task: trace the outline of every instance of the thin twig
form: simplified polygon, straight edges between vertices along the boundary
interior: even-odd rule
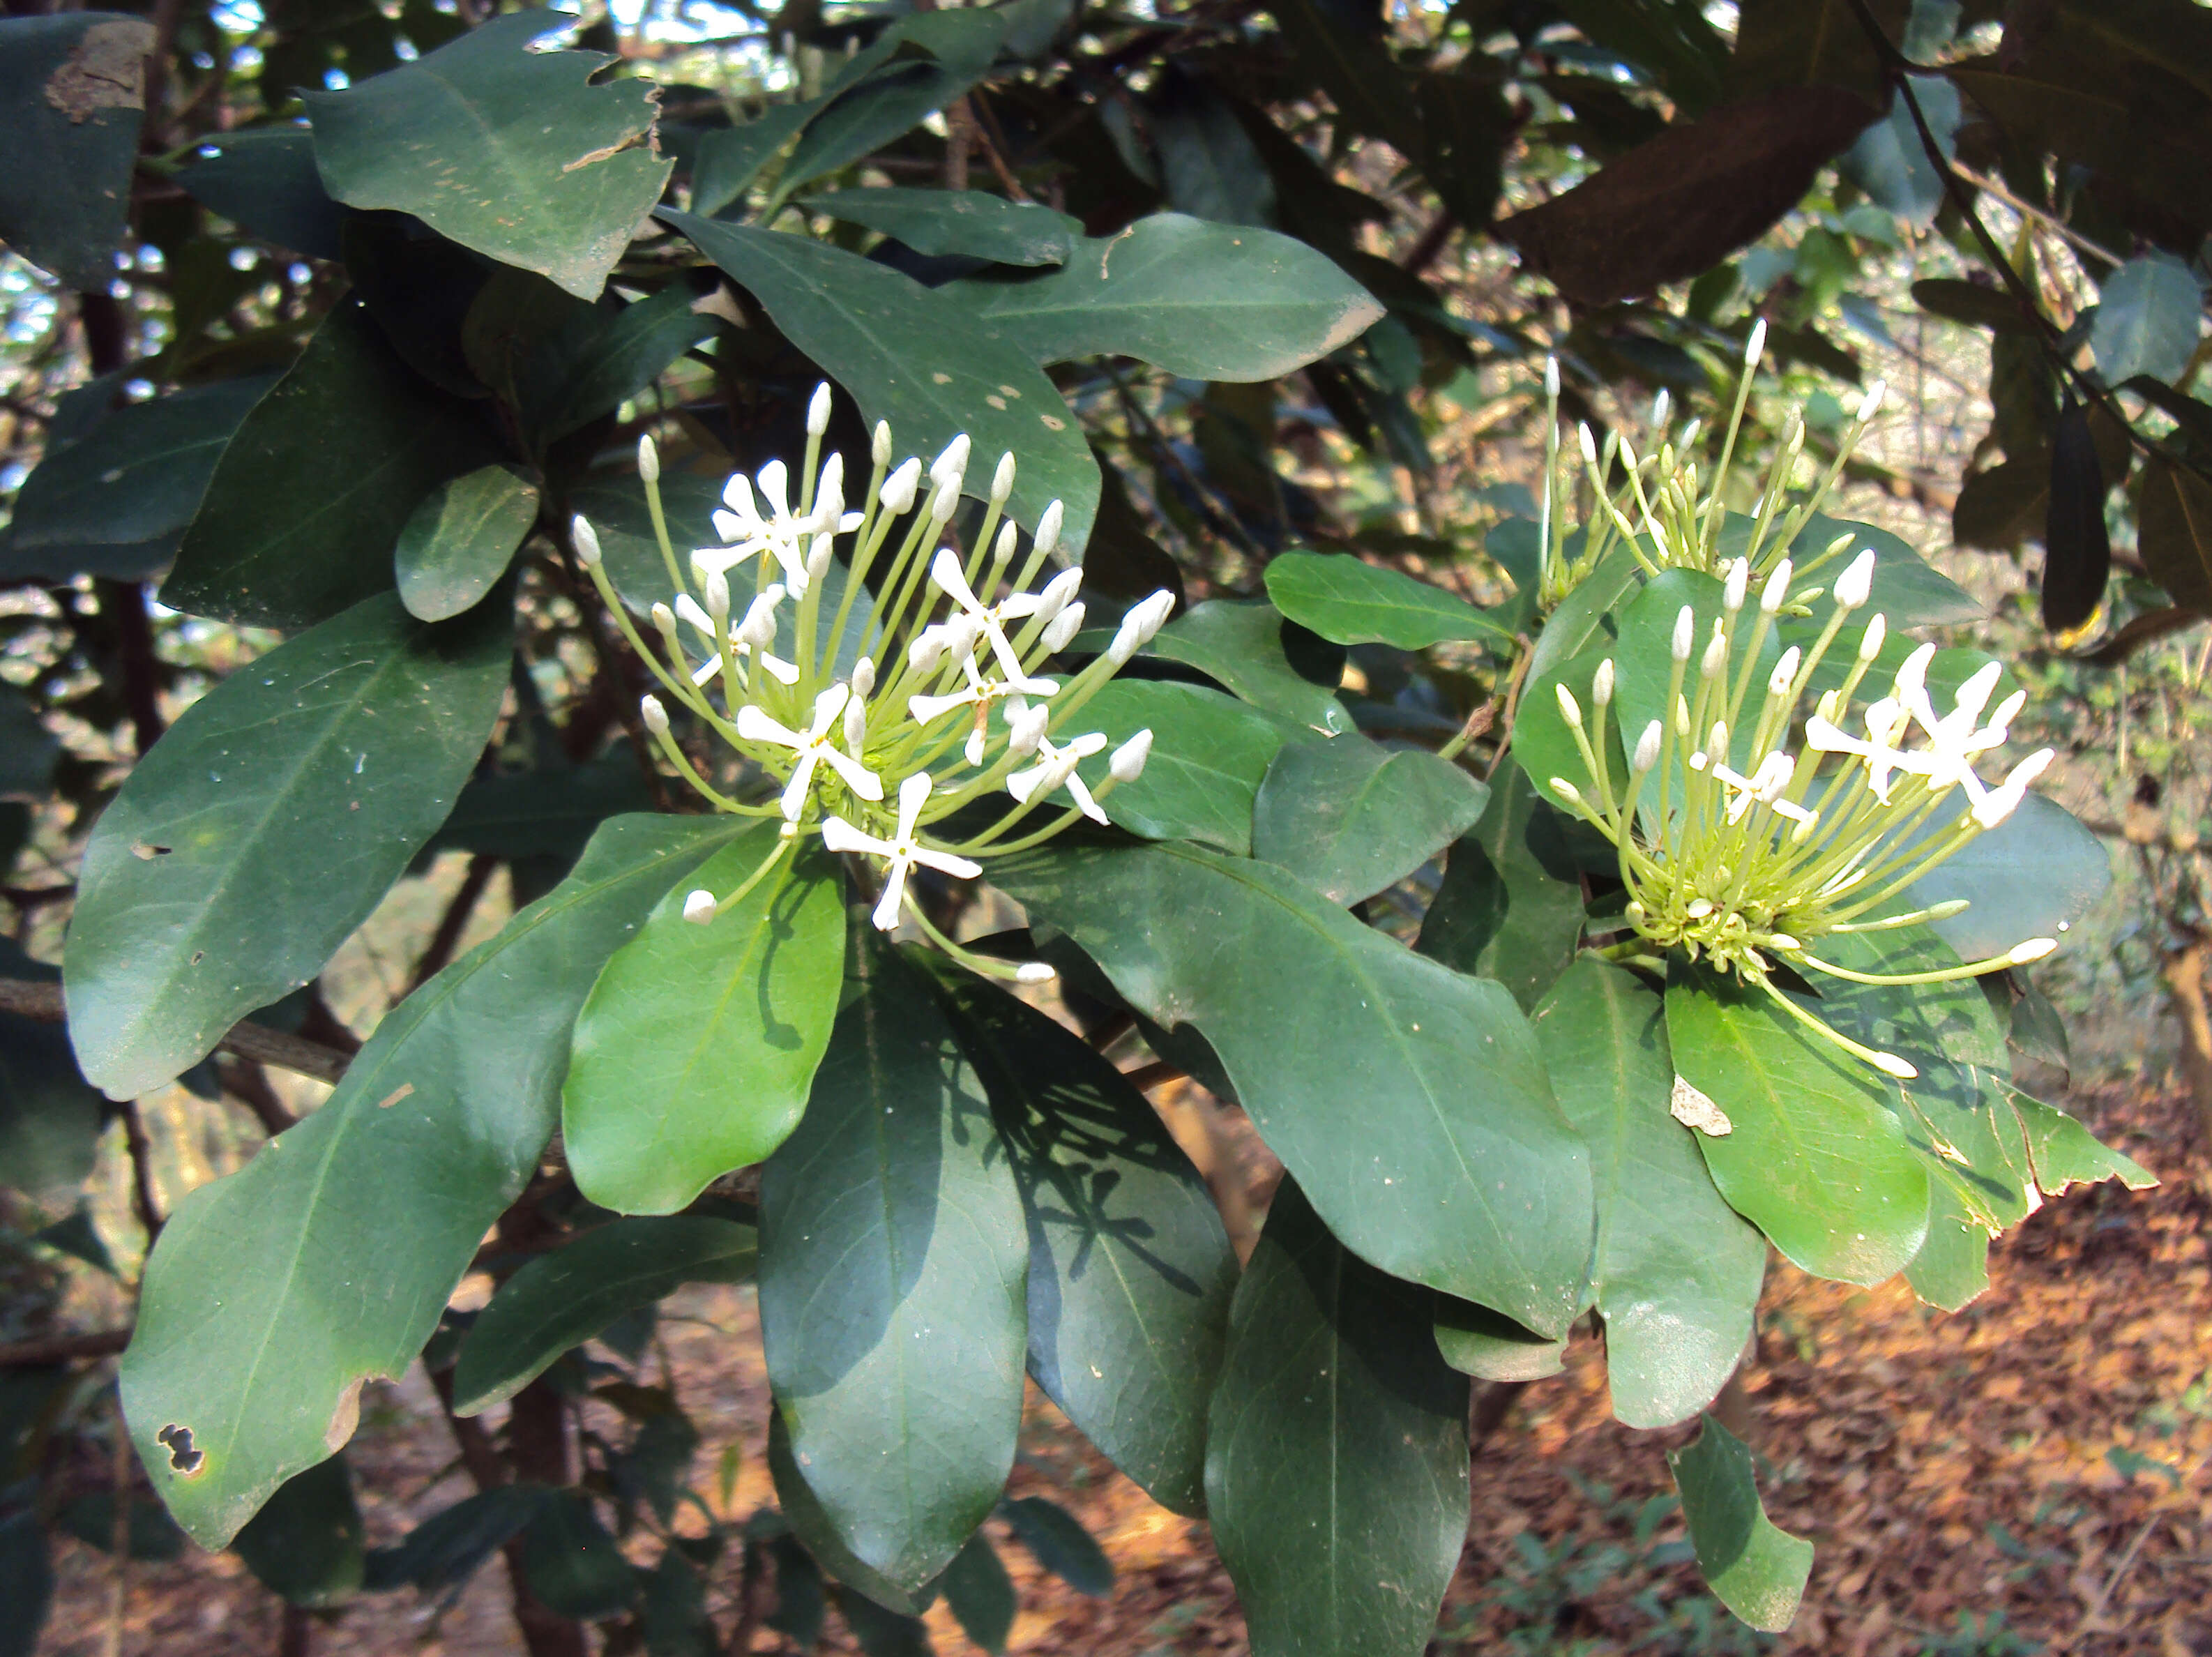
[[[1121,1073],[1126,1080],[1140,1092],[1170,1081],[1185,1078],[1187,1073],[1182,1068],[1164,1060],[1158,1060]]]
[[[336,1083],[343,1076],[351,1056],[332,1047],[248,1022],[240,1022],[215,1044],[219,1050],[287,1070],[326,1083]],[[67,1015],[60,984],[0,978],[0,1011],[46,1022],[63,1023]]]
[[[426,983],[450,962],[476,907],[497,867],[500,859],[481,853],[472,856],[460,883],[441,919],[436,930],[414,968],[409,988],[410,992]]]
[[[132,1174],[132,1203],[150,1249],[164,1223],[151,1168],[151,1151],[136,1100],[119,1104],[117,1113],[122,1123]]]
[[[85,1333],[39,1337],[0,1344],[0,1369],[46,1366],[83,1358],[104,1357],[121,1351],[127,1345],[133,1332],[129,1327]]]

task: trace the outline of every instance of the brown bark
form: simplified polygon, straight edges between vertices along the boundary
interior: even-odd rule
[[[2208,1000],[2207,976],[2208,956],[2212,954],[2212,939],[2199,938],[2166,957],[2162,972],[2180,1026],[2182,1069],[2204,1134],[2212,1140],[2212,1000]]]

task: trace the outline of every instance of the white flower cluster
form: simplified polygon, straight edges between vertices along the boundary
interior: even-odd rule
[[[926,470],[917,458],[891,467],[892,434],[879,422],[872,444],[872,470],[856,511],[848,508],[842,456],[820,453],[832,406],[824,384],[808,408],[806,456],[796,483],[782,460],[729,480],[714,524],[724,544],[693,551],[686,574],[669,539],[659,489],[659,457],[649,438],[640,441],[639,468],[673,595],[650,610],[660,649],[647,646],[613,588],[591,525],[577,519],[574,543],[606,607],[666,693],[642,700],[642,722],[667,761],[716,810],[782,818],[777,851],[732,893],[692,892],[684,913],[703,925],[735,905],[805,833],[818,834],[827,849],[873,859],[882,876],[873,923],[888,931],[906,916],[971,966],[1005,972],[951,945],[910,900],[908,877],[917,865],[966,880],[981,874],[980,858],[1029,848],[1081,818],[1109,822],[1101,801],[1141,774],[1152,741],[1149,729],[1130,737],[1087,781],[1078,768],[1109,747],[1105,733],[1076,729],[1076,714],[1167,620],[1174,598],[1161,591],[1130,609],[1103,652],[1065,679],[1046,671],[1084,626],[1080,569],[1066,569],[1031,591],[1059,540],[1063,509],[1056,501],[1042,512],[1024,556],[1017,525],[1004,515],[1017,472],[1011,452],[998,461],[981,525],[965,557],[944,538],[959,502],[971,445],[963,434]],[[729,787],[718,787],[691,760],[672,723],[672,703],[744,761]],[[995,822],[946,820],[994,794],[1012,801]],[[1066,809],[1039,823],[1031,814],[1060,794]],[[1034,962],[1015,976],[1050,976]],[[740,609],[732,584],[750,588]]]

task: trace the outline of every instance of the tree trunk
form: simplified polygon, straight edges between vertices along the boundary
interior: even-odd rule
[[[2207,976],[2208,954],[2212,954],[2212,939],[2199,938],[2166,958],[2163,974],[2180,1027],[2182,1069],[2204,1134],[2212,1141],[2212,1003],[2208,1002]]]

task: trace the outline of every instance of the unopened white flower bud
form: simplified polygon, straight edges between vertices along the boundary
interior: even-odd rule
[[[994,473],[989,497],[991,504],[1002,507],[1012,492],[1017,470],[1016,458],[1010,450],[1002,455]]]
[[[1082,583],[1082,571],[1078,568],[1062,572],[1053,579],[1039,594],[1036,616],[1045,624],[1056,617],[1075,598]]]
[[[775,610],[785,594],[782,586],[773,584],[755,598],[734,634],[737,640],[756,650],[763,649],[775,640]]]
[[[808,436],[818,438],[826,432],[830,418],[832,396],[830,385],[826,381],[818,385],[811,399],[805,422]]]
[[[1870,422],[1881,410],[1886,393],[1886,383],[1878,379],[1869,389],[1858,407],[1856,415],[1856,421],[1862,424]]]
[[[819,534],[814,537],[805,564],[805,572],[810,584],[819,580],[825,573],[832,559],[834,549],[833,537],[828,534]]]
[[[1056,548],[1064,522],[1064,505],[1060,500],[1054,500],[1048,503],[1040,517],[1033,539],[1032,551],[1035,556],[1042,558],[1048,555]]]
[[[655,695],[647,693],[640,699],[640,712],[642,723],[648,731],[656,736],[665,735],[670,728],[670,719],[665,707]]]
[[[838,525],[843,507],[844,464],[841,452],[832,452],[824,461],[820,472],[811,516],[818,529],[825,532],[835,531]]]
[[[1677,662],[1686,663],[1694,648],[1694,614],[1692,606],[1684,605],[1678,613],[1671,643],[1672,659]]]
[[[1749,574],[1748,559],[1738,558],[1730,564],[1724,583],[1723,604],[1729,614],[1733,615],[1741,610],[1747,596]]]
[[[1649,773],[1658,763],[1662,743],[1662,729],[1661,722],[1655,719],[1649,724],[1638,741],[1632,760],[1633,769],[1638,774]]]
[[[1175,599],[1172,593],[1165,590],[1158,590],[1140,603],[1133,613],[1141,617],[1139,645],[1148,643],[1167,621],[1175,606]]]
[[[731,609],[732,598],[726,575],[720,569],[707,572],[702,586],[702,598],[707,611],[718,625],[726,619]]]
[[[1868,602],[1877,558],[1872,548],[1863,549],[1834,583],[1834,596],[1838,608],[1849,611]]]
[[[2054,938],[2046,937],[2026,940],[2008,952],[2008,960],[2013,966],[2026,966],[2045,958],[2057,950],[2057,941]]]
[[[702,925],[708,924],[715,918],[717,901],[711,891],[701,889],[691,891],[686,897],[682,910],[683,919],[688,922]]]
[[[1608,706],[1613,697],[1614,687],[1614,663],[1613,659],[1607,658],[1601,661],[1594,677],[1592,694],[1594,706],[1601,710]]]
[[[957,507],[960,491],[960,479],[957,476],[943,478],[936,483],[927,506],[927,514],[933,525],[941,525],[951,519]]]
[[[676,616],[668,604],[663,602],[657,602],[650,608],[649,616],[657,630],[665,637],[676,633]]]
[[[580,514],[572,519],[572,540],[577,558],[587,569],[599,568],[602,561],[602,550],[598,537],[589,523]]]
[[[872,464],[878,467],[885,467],[889,465],[892,452],[892,434],[887,422],[879,420],[873,429],[871,444],[871,457]]]
[[[1762,317],[1755,321],[1748,337],[1743,359],[1746,369],[1755,369],[1761,358],[1767,331],[1766,319]]]
[[[1015,757],[1024,757],[1036,751],[1044,736],[1049,719],[1049,707],[1041,705],[1024,709],[1009,719],[1008,752]]]
[[[1598,450],[1591,428],[1585,422],[1578,425],[1578,436],[1581,451],[1587,463],[1594,469],[1598,464]]]
[[[1580,726],[1582,723],[1582,711],[1577,700],[1565,683],[1557,683],[1554,688],[1558,704],[1563,715],[1571,725]]]
[[[1899,1080],[1909,1080],[1917,1078],[1918,1072],[1915,1066],[1895,1054],[1884,1052],[1875,1052],[1871,1054],[1872,1062],[1884,1072]]]
[[[1042,962],[1027,962],[1018,966],[1015,972],[1016,982],[1032,984],[1051,981],[1057,976],[1056,970],[1051,964]]]
[[[1109,759],[1109,773],[1116,782],[1123,784],[1133,783],[1141,775],[1153,741],[1153,731],[1146,727],[1115,750]]]
[[[1710,678],[1720,673],[1725,665],[1727,652],[1727,639],[1723,630],[1717,626],[1701,659],[1700,672],[1703,677]]]
[[[1762,590],[1760,603],[1762,610],[1770,616],[1778,611],[1785,599],[1789,583],[1793,573],[1791,561],[1784,557],[1777,564],[1768,577]]]
[[[1871,663],[1879,656],[1886,638],[1886,618],[1882,614],[1877,613],[1871,618],[1862,638],[1858,653],[1861,662]]]
[[[1799,646],[1792,646],[1783,652],[1769,681],[1768,689],[1770,693],[1776,695],[1787,695],[1794,680],[1801,659],[1801,652]]]
[[[947,652],[947,642],[942,627],[930,626],[915,637],[909,646],[908,654],[908,665],[915,671],[925,674],[934,671]]]
[[[957,435],[930,466],[929,474],[933,483],[942,483],[948,476],[957,482],[963,476],[971,446],[969,436],[963,433]]]
[[[866,722],[866,704],[856,697],[847,701],[842,716],[842,728],[848,750],[858,755],[865,745]]]
[[[892,517],[902,515],[911,509],[916,498],[922,465],[918,458],[910,458],[894,470],[886,479],[880,494],[880,499],[884,511]]]
[[[1066,606],[1042,630],[1039,639],[1047,654],[1055,653],[1066,648],[1081,628],[1085,611],[1085,604],[1079,600]]]
[[[657,483],[661,474],[657,448],[650,434],[640,435],[637,448],[637,468],[642,481],[649,484]]]
[[[1554,776],[1548,780],[1548,785],[1557,797],[1570,805],[1579,806],[1582,802],[1582,796],[1579,790],[1571,782],[1563,777]]]
[[[856,663],[850,676],[851,691],[855,699],[864,699],[872,694],[877,682],[877,672],[872,657],[862,657]]]
[[[1544,385],[1547,398],[1555,402],[1559,394],[1560,380],[1558,361],[1555,355],[1547,355],[1544,374]]]
[[[1662,387],[1655,396],[1650,411],[1650,422],[1655,428],[1664,428],[1671,410],[1671,399],[1669,391]]]

